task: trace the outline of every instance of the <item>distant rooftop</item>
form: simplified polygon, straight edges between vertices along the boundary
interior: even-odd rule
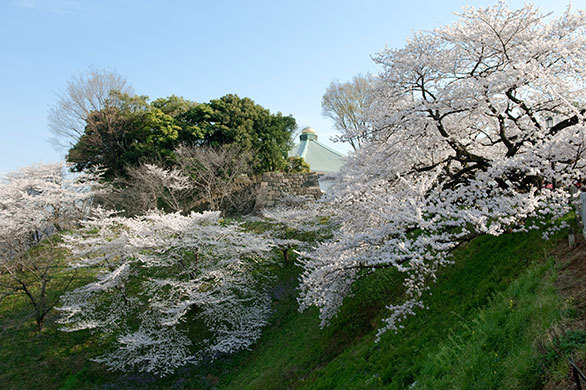
[[[302,157],[309,165],[311,171],[321,173],[331,173],[336,172],[340,169],[344,162],[344,156],[340,153],[322,144],[317,141],[318,137],[315,128],[307,127],[302,130],[300,137],[300,142],[293,147],[289,152],[289,156]]]

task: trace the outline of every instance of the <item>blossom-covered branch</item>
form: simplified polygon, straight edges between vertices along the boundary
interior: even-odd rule
[[[132,218],[119,217],[99,210],[93,218],[84,223],[83,229],[64,238],[67,246],[77,260],[71,266],[93,270],[96,274],[95,281],[73,291],[64,297],[60,322],[66,325],[66,330],[90,329],[103,333],[112,333],[118,342],[111,352],[95,359],[116,370],[137,370],[162,375],[168,374],[179,366],[249,347],[258,338],[270,312],[270,299],[262,287],[269,277],[265,267],[269,263],[270,241],[263,237],[243,231],[239,225],[223,223],[218,212],[194,213],[188,215],[153,213]],[[187,323],[202,327],[202,337],[194,340],[189,338]]]
[[[450,252],[463,243],[481,234],[499,235],[508,232],[544,227],[546,221],[553,222],[544,232],[544,237],[564,224],[554,222],[569,211],[572,199],[569,190],[586,172],[585,82],[586,54],[586,16],[583,11],[569,12],[551,21],[530,4],[519,10],[510,10],[502,3],[483,9],[466,8],[457,23],[428,32],[415,34],[402,49],[385,49],[374,58],[383,67],[366,114],[376,133],[372,140],[349,158],[323,203],[338,224],[333,238],[306,255],[300,297],[301,309],[319,306],[323,325],[334,316],[357,278],[377,268],[392,266],[404,274],[405,300],[388,304],[390,313],[379,333],[400,328],[400,322],[424,305],[422,296],[441,267],[450,262]]]
[[[39,333],[43,328],[45,318],[57,302],[55,291],[62,291],[68,288],[75,274],[62,272],[65,267],[55,239],[46,239],[55,233],[72,228],[82,219],[87,216],[92,206],[94,197],[103,188],[98,182],[99,175],[92,173],[72,175],[66,173],[64,164],[58,163],[28,167],[8,174],[0,178],[0,300],[15,294],[24,294],[32,306]]]

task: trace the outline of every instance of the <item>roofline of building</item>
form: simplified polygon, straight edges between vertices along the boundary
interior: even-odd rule
[[[312,140],[312,141],[317,143],[320,146],[335,154],[336,154],[341,157],[345,157],[344,155],[337,151],[323,144],[316,140]],[[309,139],[308,141],[310,141]]]

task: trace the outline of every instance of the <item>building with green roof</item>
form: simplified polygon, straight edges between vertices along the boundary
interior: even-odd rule
[[[300,142],[293,147],[289,153],[289,157],[302,157],[310,167],[310,171],[322,174],[334,173],[338,171],[344,163],[344,156],[340,153],[318,142],[316,132],[313,128],[307,127],[302,130],[300,137]],[[326,178],[320,180],[320,187],[324,192],[328,186]]]
[[[333,173],[338,171],[344,163],[344,156],[340,153],[318,142],[316,132],[312,127],[303,128],[300,138],[300,143],[295,145],[289,152],[289,157],[302,157],[309,166],[312,172],[321,173]]]

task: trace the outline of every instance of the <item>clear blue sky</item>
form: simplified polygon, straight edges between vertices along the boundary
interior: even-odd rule
[[[63,159],[63,153],[55,151],[46,140],[50,137],[46,121],[48,109],[55,101],[55,93],[63,90],[70,77],[93,66],[110,68],[127,77],[137,92],[155,98],[176,95],[202,102],[231,93],[249,97],[270,110],[293,115],[300,126],[310,126],[316,128],[321,141],[340,151],[348,150],[343,145],[331,143],[328,139],[333,133],[332,123],[321,115],[321,96],[332,79],[348,81],[354,74],[380,71],[369,57],[385,47],[400,47],[413,31],[438,27],[455,19],[454,12],[460,11],[463,5],[486,6],[495,1],[396,1],[392,0],[320,1],[247,1],[53,0],[0,0],[0,173],[36,163]],[[561,14],[567,4],[562,1],[534,1],[543,10]],[[574,9],[586,8],[586,0],[572,1]],[[508,1],[511,7],[522,7],[522,1]]]

